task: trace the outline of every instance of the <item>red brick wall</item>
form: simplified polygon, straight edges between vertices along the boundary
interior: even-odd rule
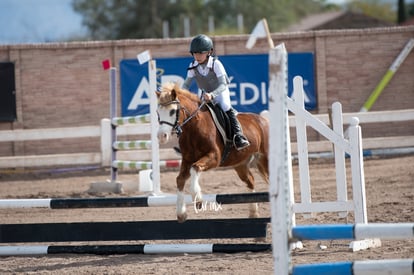
[[[189,38],[159,40],[157,39],[85,42],[58,43],[0,46],[0,62],[15,62],[17,110],[18,120],[13,123],[0,122],[0,130],[48,128],[93,125],[98,125],[101,119],[109,116],[109,91],[108,73],[102,70],[101,61],[110,57],[112,64],[118,64],[123,59],[136,57],[137,53],[150,49],[153,57],[188,56]],[[297,33],[276,33],[272,35],[275,45],[284,42],[289,52],[314,51],[316,68],[318,107],[318,113],[326,113],[333,102],[338,101],[342,103],[344,112],[355,112],[359,110],[409,39],[414,37],[414,26],[355,30],[314,31]],[[389,110],[414,108],[414,51],[407,58],[371,110]],[[0,156],[74,152],[99,151],[99,139],[86,139],[81,142],[73,140],[51,140],[47,142],[28,142],[0,143]],[[266,40],[261,38],[251,52],[244,47],[249,35],[213,36],[217,55],[238,54],[268,53],[268,46]],[[386,127],[380,124],[363,126],[363,136],[414,135],[414,125],[394,123]]]

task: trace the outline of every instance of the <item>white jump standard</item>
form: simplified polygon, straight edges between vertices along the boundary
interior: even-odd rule
[[[349,141],[343,138],[342,120],[337,113],[333,116],[333,132],[325,125],[321,125],[305,110],[287,96],[287,51],[282,43],[269,51],[269,99],[270,125],[270,139],[276,141],[270,149],[269,165],[271,166],[269,194],[271,203],[272,223],[272,234],[274,269],[274,274],[292,275],[321,274],[354,275],[388,275],[392,274],[405,275],[414,275],[414,259],[402,259],[367,261],[323,263],[292,265],[289,245],[298,240],[320,240],[376,238],[389,239],[414,239],[414,223],[368,224],[366,212],[366,202],[363,167],[361,130],[357,118],[352,119],[349,134]],[[355,220],[356,224],[334,225],[315,225],[295,226],[295,205],[293,193],[290,141],[288,123],[288,110],[292,112],[302,120],[306,118],[309,125],[334,143],[335,159],[336,167],[340,167],[336,175],[338,194],[338,201],[347,201],[346,186],[340,183],[345,183],[346,176],[345,171],[344,152],[349,153],[351,158],[351,167]],[[307,147],[305,143],[299,150],[299,166],[302,159],[307,164]],[[301,191],[309,189],[308,175],[300,170],[300,179],[305,179],[305,185],[301,184]],[[294,87],[302,86],[302,80],[298,76],[294,78]],[[339,212],[340,216],[345,216],[348,210],[345,204],[342,214],[337,206],[335,212]],[[309,196],[305,204],[312,204]],[[296,125],[307,126],[303,121]],[[302,106],[302,100],[298,103]],[[302,129],[304,133],[306,133],[306,129]],[[312,209],[307,212],[312,213]]]

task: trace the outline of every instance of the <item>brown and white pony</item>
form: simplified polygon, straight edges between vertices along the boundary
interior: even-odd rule
[[[161,92],[157,92],[159,124],[158,137],[160,144],[168,143],[171,134],[177,133],[182,158],[180,170],[176,179],[177,189],[177,218],[179,222],[183,222],[187,219],[186,206],[184,200],[184,188],[186,181],[191,177],[190,191],[193,199],[197,206],[201,208],[202,198],[201,190],[198,180],[201,172],[218,167],[233,167],[239,177],[247,186],[251,192],[255,192],[255,181],[250,166],[253,161],[265,181],[269,183],[268,160],[269,140],[268,142],[269,123],[267,119],[257,114],[251,113],[239,113],[238,118],[242,126],[243,132],[249,141],[251,146],[239,151],[232,147],[227,157],[222,160],[224,145],[223,140],[213,121],[212,116],[206,107],[197,95],[182,89],[173,83],[163,84]],[[256,203],[251,205],[249,217],[258,217],[258,207]]]

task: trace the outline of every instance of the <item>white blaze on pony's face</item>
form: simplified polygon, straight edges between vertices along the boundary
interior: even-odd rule
[[[161,144],[164,144],[168,142],[174,126],[176,122],[176,118],[177,116],[176,114],[178,110],[176,104],[172,104],[167,106],[163,106],[159,105],[158,110],[159,125],[158,134],[158,139]]]
[[[156,92],[158,99],[158,109],[157,109],[159,125],[158,135],[158,139],[160,144],[164,144],[168,142],[170,138],[171,133],[175,130],[174,128],[177,124],[178,120],[179,104],[176,100],[176,95],[174,91],[174,87],[177,87],[173,84],[165,84],[162,88],[162,92]]]

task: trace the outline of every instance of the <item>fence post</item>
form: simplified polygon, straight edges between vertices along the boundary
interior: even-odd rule
[[[110,116],[111,122],[113,118],[117,116],[117,112],[116,87],[117,83],[116,82],[116,75],[117,71],[116,67],[111,67],[110,70]],[[116,160],[116,150],[113,150],[113,145],[116,141],[117,137],[116,136],[116,131],[115,126],[111,125],[111,142],[110,146],[111,150],[111,182],[116,182],[117,176],[117,168],[113,167],[112,163]]]
[[[111,167],[111,156],[112,152],[111,135],[111,120],[106,118],[105,118],[101,120],[100,135],[101,135],[100,139],[101,143],[101,163],[102,167]]]
[[[334,143],[334,147],[335,168],[336,176],[337,198],[337,201],[344,202],[348,200],[347,195],[347,183],[346,172],[345,157],[345,153],[343,149],[339,146]],[[334,132],[335,132],[342,138],[344,137],[343,128],[342,105],[338,102],[332,103],[332,127]],[[346,217],[349,212],[338,212],[339,217]]]
[[[295,114],[296,127],[297,149],[298,160],[299,166],[299,179],[300,185],[301,203],[305,203],[308,204],[312,202],[311,195],[311,191],[309,171],[308,150],[307,134],[306,123],[305,119],[301,116]],[[295,102],[300,108],[305,109],[303,83],[302,77],[296,75],[293,80],[293,93],[292,97]],[[314,215],[312,213],[302,213],[304,217],[309,218]]]
[[[363,159],[362,140],[361,129],[359,125],[359,120],[356,116],[350,119],[349,136],[351,147],[351,169],[352,179],[353,199],[354,203],[355,223],[368,223],[366,202],[365,185],[364,173],[363,164]]]

